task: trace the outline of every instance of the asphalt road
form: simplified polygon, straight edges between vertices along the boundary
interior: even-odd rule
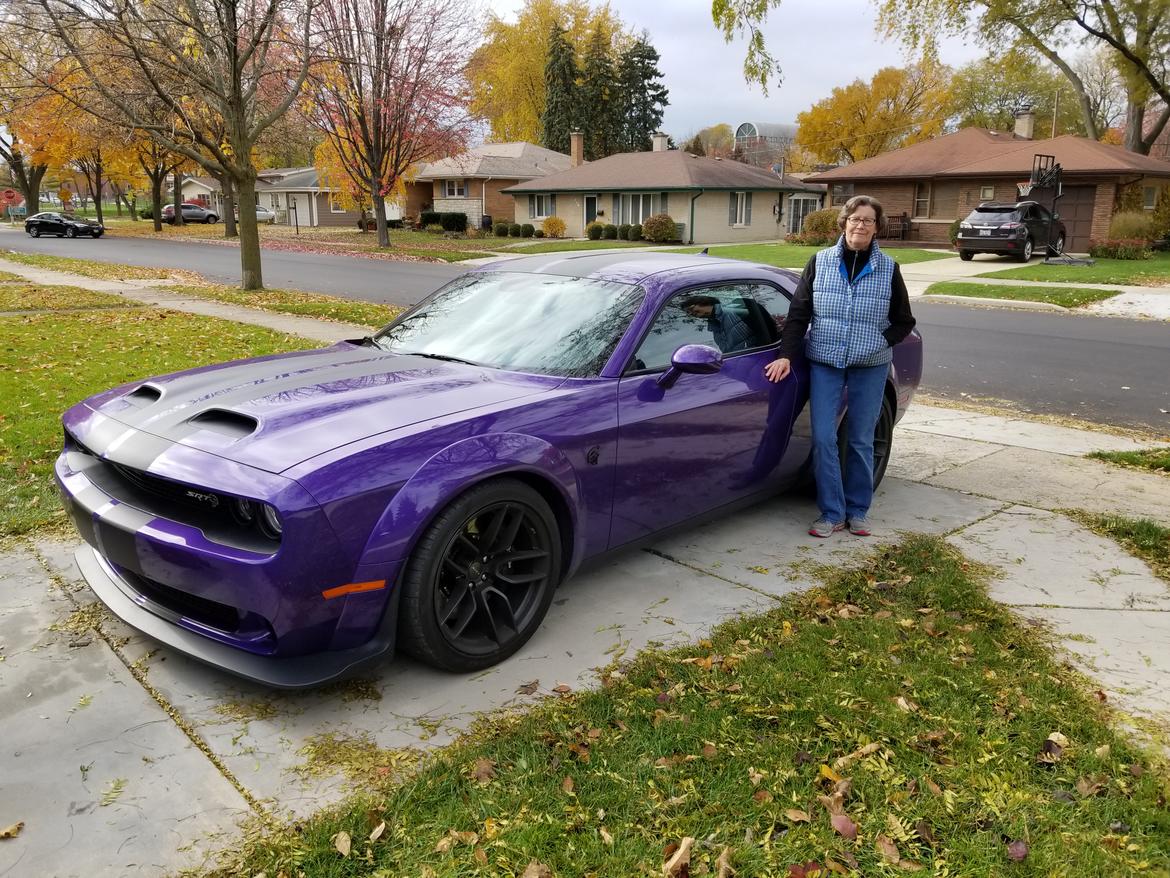
[[[927,348],[922,390],[940,398],[1003,400],[1022,410],[1062,416],[1071,415],[1097,424],[1121,426],[1170,433],[1170,333],[1162,322],[927,303],[917,298],[913,305]],[[462,271],[458,265],[418,263],[278,251],[264,251],[265,284],[394,304],[412,304]],[[148,266],[191,269],[218,281],[239,282],[238,250],[223,245],[152,241],[147,239],[107,237],[97,240],[31,239],[22,234],[0,232],[0,247]]]

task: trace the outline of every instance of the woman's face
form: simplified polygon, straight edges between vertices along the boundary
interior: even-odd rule
[[[871,205],[859,205],[846,220],[844,234],[847,247],[854,250],[864,250],[868,248],[877,233],[877,221],[876,212]]]

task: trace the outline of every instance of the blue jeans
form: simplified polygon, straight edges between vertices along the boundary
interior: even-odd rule
[[[833,523],[865,517],[873,500],[873,450],[874,432],[881,410],[888,365],[839,369],[810,360],[810,404],[814,473],[817,491],[817,503],[822,515]],[[845,472],[843,479],[837,437],[837,417],[845,389],[847,393]]]

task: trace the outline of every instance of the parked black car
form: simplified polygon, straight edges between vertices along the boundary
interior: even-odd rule
[[[960,257],[965,261],[971,260],[975,253],[992,253],[1015,256],[1019,261],[1028,262],[1036,247],[1046,247],[1049,255],[1060,255],[1064,250],[1066,239],[1066,227],[1057,214],[1053,215],[1045,206],[1033,201],[1022,201],[1013,204],[999,203],[984,203],[975,208],[960,225],[957,241]]]
[[[182,218],[185,223],[215,223],[220,218],[216,212],[196,203],[183,202],[182,207]],[[174,223],[174,204],[168,204],[162,208],[161,218],[164,223]]]
[[[89,219],[53,212],[42,212],[29,217],[25,221],[25,232],[35,238],[45,235],[53,235],[60,237],[74,238],[81,234],[89,235],[95,238],[101,237],[105,230],[102,224]]]

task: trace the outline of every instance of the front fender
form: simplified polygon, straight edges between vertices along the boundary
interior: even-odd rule
[[[492,477],[512,473],[530,473],[551,485],[559,494],[570,517],[573,537],[572,567],[583,554],[585,534],[579,523],[583,517],[580,485],[575,470],[562,452],[545,440],[519,433],[496,433],[467,438],[444,448],[426,461],[396,493],[374,528],[363,552],[362,564],[380,564],[405,559],[434,517],[457,496],[474,485]]]

